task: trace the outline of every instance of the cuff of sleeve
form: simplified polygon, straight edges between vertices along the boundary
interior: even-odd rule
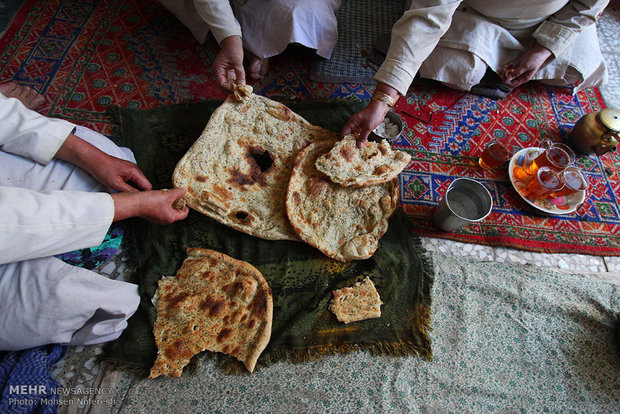
[[[60,148],[64,143],[70,134],[74,133],[76,128],[75,125],[67,121],[60,119],[53,119],[55,122],[53,129],[52,127],[49,135],[50,139],[45,141],[38,156],[38,158],[34,160],[46,166],[54,157]]]
[[[395,62],[388,60],[386,60],[375,74],[374,79],[379,82],[384,83],[396,89],[402,96],[406,96],[409,87],[413,81],[414,77],[409,71],[402,68]]]
[[[241,29],[239,24],[235,22],[235,25],[232,27],[212,27],[211,30],[213,35],[216,40],[219,46],[225,38],[236,35],[242,37]]]
[[[575,38],[579,34],[563,26],[551,22],[547,20],[540,24],[532,36],[535,38],[538,43],[551,51],[555,57],[559,56],[568,46],[572,44]]]

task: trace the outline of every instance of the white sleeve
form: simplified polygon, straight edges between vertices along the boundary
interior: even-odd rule
[[[61,119],[49,118],[27,108],[18,100],[14,98],[7,98],[0,93],[0,150],[28,158],[45,165],[50,161],[75,127],[72,123]]]
[[[213,34],[218,44],[221,44],[222,40],[230,36],[235,35],[242,36],[241,28],[233,13],[229,0],[194,0],[194,5],[201,18],[206,22]]]
[[[556,13],[540,24],[533,35],[537,42],[551,51],[555,57],[561,54],[566,48],[572,44],[580,33],[587,27],[596,23],[598,18],[608,4],[608,0],[572,0]]]
[[[393,26],[390,45],[386,58],[374,77],[379,82],[384,83],[398,90],[401,95],[406,95],[408,89],[421,65],[435,48],[440,38],[450,27],[453,15],[461,0],[444,0],[440,1],[422,0],[414,0],[409,8]]]
[[[99,245],[103,240],[113,220],[114,214],[114,201],[108,193],[96,193],[69,191],[55,191],[43,193],[21,188],[7,187],[0,187],[0,264],[38,258]]]

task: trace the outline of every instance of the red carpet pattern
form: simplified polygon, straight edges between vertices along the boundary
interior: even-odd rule
[[[416,86],[395,105],[407,127],[395,146],[412,154],[412,162],[401,176],[401,203],[421,234],[470,242],[548,252],[574,252],[605,255],[620,255],[620,220],[618,158],[615,152],[601,156],[580,156],[578,162],[590,181],[586,202],[574,213],[563,216],[551,216],[535,211],[520,198],[509,182],[506,169],[487,172],[477,166],[477,156],[491,137],[506,137],[515,150],[539,144],[545,137],[562,142],[581,115],[606,107],[597,89],[590,88],[573,96],[565,89],[533,84],[516,89],[507,99],[498,101],[429,84]],[[135,109],[145,109],[167,104],[198,101],[209,98],[223,99],[226,95],[212,82],[210,65],[217,51],[213,40],[201,46],[180,23],[155,0],[29,0],[24,4],[0,41],[0,82],[12,80],[31,86],[49,99],[41,112],[87,126],[107,135],[112,134],[112,122],[104,115],[112,104]],[[297,47],[271,61],[271,71],[265,78],[253,85],[257,93],[276,99],[322,100],[327,99],[368,100],[374,87],[348,83],[334,84],[310,81],[309,75],[313,54]],[[451,181],[458,176],[474,178],[484,183],[493,195],[495,206],[489,218],[482,223],[451,233],[438,232],[429,221],[433,211]]]

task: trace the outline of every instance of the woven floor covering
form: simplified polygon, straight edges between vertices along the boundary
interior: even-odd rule
[[[617,413],[620,406],[620,354],[614,338],[614,322],[620,308],[618,287],[589,277],[557,272],[541,267],[487,262],[439,255],[434,257],[436,277],[433,289],[432,336],[434,357],[432,362],[411,356],[405,357],[373,356],[365,352],[331,356],[300,364],[284,362],[260,369],[251,375],[227,375],[211,360],[201,356],[194,372],[186,372],[179,378],[143,379],[129,372],[119,372],[102,385],[111,387],[115,403],[107,413],[167,413],[171,412],[240,413],[582,413]]]
[[[403,118],[405,130],[394,146],[411,154],[413,160],[400,177],[400,200],[405,210],[416,226],[418,234],[469,242],[547,252],[570,252],[612,256],[620,254],[619,157],[614,153],[601,156],[581,156],[578,162],[590,181],[586,202],[572,214],[551,216],[535,211],[524,202],[512,187],[505,169],[486,172],[477,166],[477,157],[485,143],[494,137],[507,137],[514,149],[536,146],[546,137],[561,142],[581,115],[606,107],[598,89],[587,89],[574,96],[564,89],[532,85],[514,90],[507,99],[498,101],[450,90],[435,84],[414,86],[405,98],[400,99],[395,109]],[[134,109],[147,109],[167,104],[199,101],[210,98],[222,99],[226,96],[212,81],[210,66],[217,50],[212,39],[205,45],[199,45],[176,19],[154,0],[28,0],[18,12],[0,42],[0,82],[14,80],[31,86],[47,96],[48,104],[41,110],[45,114],[70,120],[110,135],[113,123],[103,115],[111,105]],[[367,101],[375,86],[350,83],[324,83],[311,80],[309,75],[315,55],[299,48],[293,48],[273,60],[269,75],[253,85],[256,92],[274,99],[324,100],[347,99]],[[454,177],[470,177],[481,181],[493,193],[494,210],[483,223],[451,233],[436,231],[430,219],[434,209]],[[342,38],[351,37],[349,25],[340,28]]]

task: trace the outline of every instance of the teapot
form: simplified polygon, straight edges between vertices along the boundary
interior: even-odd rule
[[[574,149],[582,153],[587,154],[594,153],[598,155],[604,154],[610,151],[616,150],[616,146],[620,143],[620,111],[615,109],[607,108],[602,110],[593,112],[582,116],[577,122],[571,131],[568,136],[568,143]]]

